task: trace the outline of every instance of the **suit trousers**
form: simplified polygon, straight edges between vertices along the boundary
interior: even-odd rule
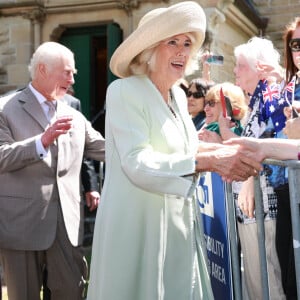
[[[10,300],[40,300],[40,294],[42,283],[44,270],[47,269],[48,275],[47,285],[51,292],[51,300],[78,300],[83,298],[85,283],[88,273],[87,264],[84,256],[82,247],[73,247],[68,238],[64,224],[61,209],[59,209],[58,215],[57,233],[54,241],[49,249],[40,251],[30,251],[7,249],[0,249],[0,256],[4,271],[4,276],[7,287],[8,296]]]

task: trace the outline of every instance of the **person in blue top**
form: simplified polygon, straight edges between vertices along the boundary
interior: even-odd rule
[[[286,72],[286,84],[282,93],[282,98],[291,105],[284,108],[284,111],[289,120],[287,122],[283,131],[289,139],[299,139],[299,118],[289,119],[295,117],[295,115],[292,111],[291,106],[292,106],[294,111],[300,113],[300,83],[299,79],[300,61],[300,17],[297,17],[287,25],[284,34],[284,61]],[[295,268],[292,230],[289,191],[289,187],[287,183],[284,183],[275,189],[278,200],[278,209],[276,229],[276,247],[281,268],[282,279],[282,283],[287,299],[297,299],[296,277]]]
[[[246,120],[242,136],[257,138],[273,137],[281,132],[285,125],[285,118],[283,111],[286,104],[280,97],[280,87],[277,83],[278,78],[282,69],[279,63],[281,57],[270,40],[258,37],[254,37],[247,42],[234,48],[234,54],[237,62],[234,71],[237,83],[249,96],[249,104],[247,120]],[[258,241],[254,199],[254,178],[250,178],[242,183],[236,183],[233,185],[234,197],[236,201],[236,214],[240,241],[243,258],[245,281],[246,288],[250,299],[261,299],[262,295],[262,290],[260,268],[260,263],[258,257]],[[285,299],[281,283],[281,269],[278,260],[275,244],[277,205],[277,198],[273,187],[270,182],[270,166],[264,166],[264,170],[260,175],[260,185],[262,190],[264,215],[266,257],[268,268],[268,275],[270,299]]]

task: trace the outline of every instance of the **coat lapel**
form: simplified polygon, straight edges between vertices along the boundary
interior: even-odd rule
[[[148,77],[144,77],[140,76],[137,80],[142,80],[144,85],[141,85],[143,93],[147,95],[147,99],[151,99],[154,101],[159,101],[156,106],[154,102],[152,109],[161,109],[165,111],[164,116],[168,115],[171,122],[176,126],[185,146],[185,151],[188,153],[192,147],[193,150],[197,145],[198,141],[196,131],[191,118],[188,113],[186,100],[181,98],[185,96],[181,91],[176,88],[172,88],[172,92],[174,97],[176,111],[180,116],[180,121],[176,120],[172,113],[168,107],[165,103],[161,95],[157,89]],[[161,121],[164,123],[165,119]],[[158,117],[160,114],[155,115]],[[135,85],[139,87],[139,84]]]
[[[42,108],[38,101],[35,97],[33,93],[31,92],[30,88],[26,88],[23,93],[20,93],[20,97],[19,100],[23,105],[23,109],[35,120],[40,124],[42,128],[46,128],[48,124],[48,121]]]
[[[191,146],[192,145],[196,146],[198,143],[198,139],[196,138],[195,140],[195,135],[196,131],[195,127],[189,114],[188,115],[187,105],[186,101],[182,101],[182,99],[180,99],[181,95],[178,90],[176,92],[176,88],[172,88],[172,92],[174,97],[175,105],[177,106],[178,112],[183,123],[184,127],[184,137],[187,144]]]

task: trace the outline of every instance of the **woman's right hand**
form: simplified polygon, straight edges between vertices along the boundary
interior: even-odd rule
[[[230,120],[230,117],[224,117],[221,112],[221,114],[219,116],[218,120],[220,131],[221,136],[222,140],[228,140],[226,139],[237,137],[237,135],[230,129],[235,126],[235,123]]]

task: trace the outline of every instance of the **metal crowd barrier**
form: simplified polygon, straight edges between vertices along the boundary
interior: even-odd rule
[[[299,207],[300,201],[300,161],[294,160],[283,161],[268,159],[263,163],[287,167],[288,171],[288,178],[290,198],[291,215],[292,221],[293,243],[295,260],[296,280],[298,296],[298,300],[300,300],[300,211]],[[238,250],[236,225],[235,210],[235,206],[232,194],[232,189],[231,184],[226,183],[226,190],[228,202],[228,211],[233,213],[228,213],[228,221],[230,241],[232,265],[233,290],[234,298],[236,300],[242,300],[242,289],[240,271],[240,262]],[[261,272],[263,291],[262,300],[270,300],[269,292],[267,264],[266,259],[265,242],[264,219],[262,195],[258,176],[255,180],[255,209],[257,225]]]

